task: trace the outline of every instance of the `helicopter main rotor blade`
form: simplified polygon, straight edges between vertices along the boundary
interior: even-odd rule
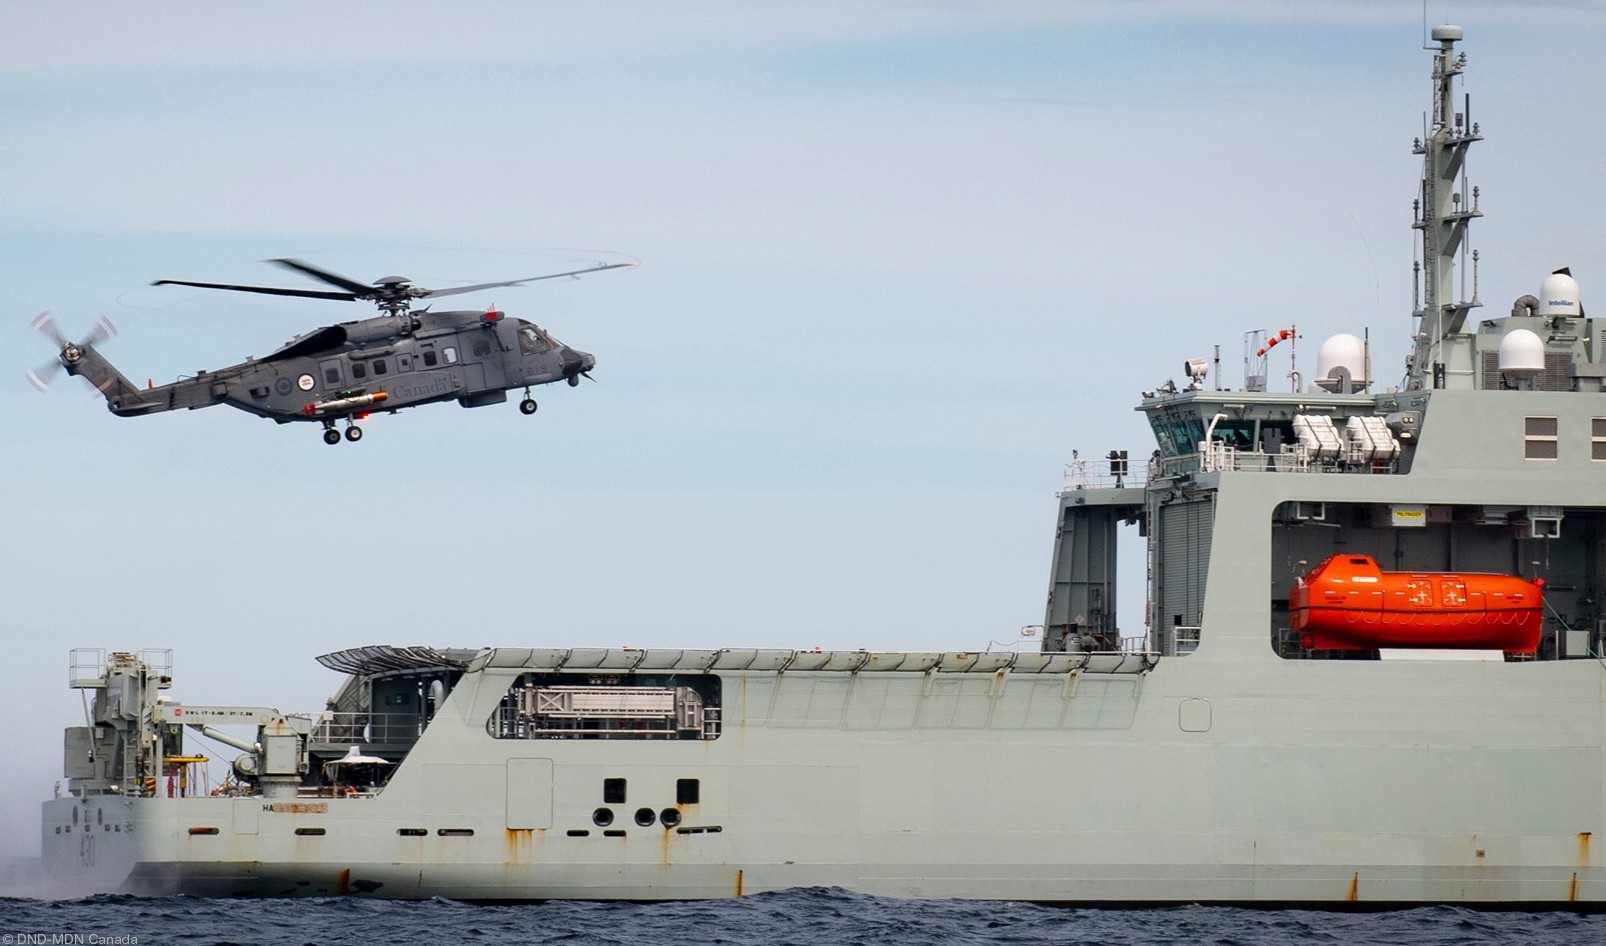
[[[370,298],[375,292],[375,286],[362,284],[350,279],[312,266],[298,260],[280,258],[267,261],[292,269],[319,280],[344,289],[353,294],[355,298]]]
[[[159,280],[152,283],[153,286],[166,285],[177,285],[265,294],[352,301],[360,297],[356,293],[310,290],[290,289],[177,280]]]
[[[486,283],[436,290],[419,290],[415,293],[421,297],[443,296],[473,292],[493,288],[521,285],[530,282],[570,276],[575,276],[619,268],[634,268],[637,263],[624,263],[600,264],[582,269],[506,281]]]

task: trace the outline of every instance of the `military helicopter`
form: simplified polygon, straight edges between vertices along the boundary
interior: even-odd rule
[[[508,390],[524,388],[519,410],[528,416],[538,410],[530,388],[562,380],[574,386],[595,367],[594,355],[568,347],[529,321],[505,318],[499,310],[411,311],[413,301],[636,266],[632,263],[604,263],[560,273],[443,289],[419,288],[403,277],[385,277],[369,286],[293,259],[268,261],[325,282],[337,289],[295,289],[163,279],[153,283],[297,297],[374,302],[384,315],[320,328],[294,338],[269,355],[158,386],[136,387],[94,347],[114,333],[104,318],[86,339],[75,343],[62,336],[46,312],[33,325],[58,345],[58,359],[45,369],[28,373],[30,381],[43,390],[56,369],[85,378],[105,396],[109,411],[123,417],[225,404],[279,422],[320,422],[326,444],[338,444],[343,436],[336,423],[344,420],[344,438],[356,443],[364,434],[356,422],[376,413],[454,399],[467,408],[506,402]]]

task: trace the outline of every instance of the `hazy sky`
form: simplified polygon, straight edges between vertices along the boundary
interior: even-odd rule
[[[832,2],[0,3],[0,416],[5,417],[0,524],[0,634],[13,690],[0,740],[0,855],[36,851],[38,809],[60,772],[62,729],[83,719],[79,696],[65,687],[70,648],[173,648],[178,700],[316,710],[340,682],[314,656],[361,644],[977,649],[1042,620],[1060,474],[1073,453],[1150,452],[1136,397],[1220,345],[1226,382],[1240,383],[1245,332],[1297,325],[1306,374],[1327,334],[1370,332],[1380,379],[1400,377],[1410,323],[1413,200],[1429,81],[1419,2]],[[317,425],[278,425],[226,408],[120,420],[73,377],[40,396],[22,378],[53,355],[27,323],[46,308],[74,336],[108,315],[121,331],[103,350],[130,378],[161,381],[266,353],[302,330],[371,314],[360,305],[148,287],[160,277],[317,287],[261,260],[300,257],[365,282],[399,272],[428,287],[526,277],[591,259],[640,259],[639,269],[465,297],[531,320],[598,358],[597,385],[541,388],[539,414],[441,405],[373,418],[361,444],[323,445]],[[1497,315],[1557,266],[1571,265],[1586,298],[1606,285],[1606,189],[1601,188],[1606,8],[1597,2],[1433,1],[1427,18],[1465,27],[1471,114],[1486,137],[1469,163],[1480,194],[1481,299]],[[1141,598],[1123,607],[1125,633],[1140,634]]]

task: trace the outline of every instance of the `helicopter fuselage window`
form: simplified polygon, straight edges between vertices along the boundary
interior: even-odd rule
[[[521,351],[525,355],[543,353],[550,350],[551,346],[536,328],[532,326],[525,326],[519,329],[519,339]]]
[[[387,374],[387,366],[384,359],[378,359],[373,362],[373,371],[376,376]]]
[[[366,368],[364,364],[359,362],[352,362],[352,377],[355,379],[361,379],[366,377]]]
[[[339,385],[341,379],[340,372],[338,367],[331,366],[325,368],[325,380],[327,385]]]
[[[455,347],[447,346],[442,351],[443,356],[447,364],[455,364],[458,360],[458,354]]]
[[[426,367],[432,367],[436,366],[438,360],[436,352],[432,349],[425,349],[422,353],[422,358],[423,362]]]
[[[475,339],[472,344],[472,351],[475,356],[483,357],[490,353],[490,344],[488,340],[484,339]]]

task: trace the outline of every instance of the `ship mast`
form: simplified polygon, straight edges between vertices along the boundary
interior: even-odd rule
[[[1481,305],[1477,298],[1477,253],[1472,253],[1473,298],[1465,300],[1466,243],[1469,220],[1481,216],[1476,187],[1468,200],[1465,158],[1471,143],[1481,140],[1477,124],[1467,125],[1468,103],[1462,112],[1454,111],[1452,99],[1453,80],[1466,67],[1465,53],[1455,54],[1453,47],[1465,35],[1460,27],[1444,25],[1432,28],[1431,38],[1439,44],[1435,56],[1433,113],[1426,140],[1417,139],[1412,152],[1423,156],[1421,192],[1415,208],[1413,227],[1421,232],[1422,252],[1417,281],[1417,303],[1413,314],[1418,320],[1412,355],[1407,365],[1407,389],[1469,387],[1474,384],[1472,337],[1463,331],[1468,311]],[[1462,253],[1460,293],[1456,288],[1457,254]]]

